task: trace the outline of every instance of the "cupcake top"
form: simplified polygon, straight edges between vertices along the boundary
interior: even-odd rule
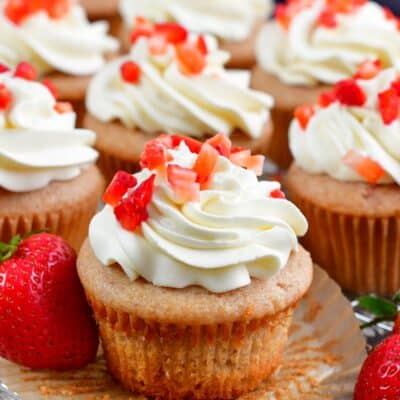
[[[21,63],[15,71],[10,71],[0,64],[0,188],[16,192],[26,192],[44,187],[53,180],[69,180],[79,175],[82,169],[94,162],[97,157],[97,152],[91,147],[95,141],[95,134],[89,130],[75,129],[75,115],[70,104],[57,102],[54,96],[54,90],[49,83],[44,84],[34,81],[35,75],[33,67],[26,63]]]
[[[289,129],[290,147],[296,162],[302,169],[313,174],[325,173],[338,180],[345,181],[357,181],[373,183],[385,183],[396,182],[400,185],[400,79],[394,69],[380,70],[379,61],[366,61],[354,77],[338,82],[332,90],[321,94],[317,105],[306,105],[295,110],[295,117]]]
[[[184,26],[188,27],[195,32],[212,34],[221,39],[232,41],[243,41],[249,36],[256,21],[264,19],[269,15],[272,8],[272,0],[266,0],[161,0],[120,0],[120,13],[127,27],[131,27],[136,17],[141,15],[155,22],[176,22]]]
[[[54,0],[50,1],[42,0],[0,0],[0,62],[14,68],[20,61],[28,61],[34,65],[42,75],[55,70],[67,74],[79,76],[93,74],[105,63],[104,56],[106,52],[116,51],[119,46],[117,40],[107,35],[108,26],[107,22],[100,22],[90,23],[87,18],[84,9],[72,0]]]
[[[211,37],[189,35],[183,27],[171,23],[153,25],[143,18],[138,18],[136,26],[131,35],[133,45],[129,55],[116,59],[104,67],[92,80],[89,86],[86,102],[89,112],[103,122],[111,121],[116,118],[129,128],[137,128],[150,133],[165,131],[182,131],[191,136],[201,137],[205,134],[214,134],[221,131],[230,134],[237,128],[252,138],[260,137],[270,117],[269,109],[273,106],[273,100],[270,96],[248,88],[250,76],[249,72],[225,70],[223,66],[230,56],[225,52],[218,50],[216,40]]]
[[[219,134],[203,144],[187,137],[163,135],[147,143],[141,158],[142,170],[133,176],[119,171],[102,198],[108,204],[92,220],[89,231],[89,240],[96,256],[103,265],[118,263],[131,280],[141,277],[155,285],[177,288],[197,285],[218,293],[232,290],[248,285],[252,278],[267,279],[286,267],[291,252],[298,249],[297,235],[303,235],[307,229],[307,222],[295,205],[286,200],[278,182],[265,181],[259,182],[256,177],[262,172],[264,156],[251,156],[250,151],[231,147],[231,142],[225,135]]]
[[[275,75],[283,82],[290,85],[316,85],[320,83],[331,84],[350,77],[356,72],[358,65],[368,59],[379,59],[384,67],[400,67],[400,24],[398,20],[391,12],[372,1],[362,0],[289,0],[283,5],[278,5],[276,9],[276,20],[267,23],[259,37],[256,51],[259,64],[266,71]]]

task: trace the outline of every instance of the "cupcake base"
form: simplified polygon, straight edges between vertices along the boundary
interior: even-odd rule
[[[98,201],[104,188],[104,182],[99,170],[93,165],[84,171],[77,178],[63,182],[53,182],[44,188],[32,192],[18,193],[11,192],[0,189],[0,241],[8,241],[17,234],[23,235],[35,230],[47,230],[52,233],[62,236],[77,252],[87,234],[88,225],[97,208]]]
[[[130,281],[118,266],[103,267],[96,258],[88,242],[83,245],[78,260],[78,272],[100,328],[100,333],[109,370],[123,386],[138,393],[165,399],[175,400],[188,398],[202,400],[233,399],[255,388],[278,367],[286,343],[293,310],[311,284],[313,267],[310,257],[303,249],[292,255],[286,268],[268,281],[254,280],[246,287],[222,294],[215,294],[199,287],[176,289],[157,287],[142,280]]]
[[[105,20],[109,20],[114,17],[118,15],[118,8],[119,0],[108,0],[104,1],[94,0],[80,0],[80,4],[85,8],[89,19],[93,21],[94,20],[99,20],[101,19]]]
[[[322,92],[330,89],[330,86],[321,85],[317,87],[290,86],[283,83],[275,76],[264,71],[259,65],[253,68],[252,75],[251,87],[257,90],[266,92],[273,96],[275,100],[275,105],[271,112],[272,119],[274,127],[274,131],[267,149],[266,154],[270,159],[283,168],[288,168],[293,159],[289,149],[288,132],[290,122],[292,121],[295,108],[301,105],[315,103]]]
[[[84,118],[83,125],[86,128],[92,130],[97,133],[96,148],[100,154],[98,161],[98,165],[107,181],[111,180],[117,170],[123,170],[131,173],[138,172],[140,156],[147,141],[158,136],[158,134],[155,135],[146,133],[137,129],[130,129],[118,122],[104,123],[87,113]],[[231,138],[234,146],[241,146],[250,149],[254,153],[264,153],[268,145],[272,132],[272,124],[268,123],[265,127],[264,131],[259,139],[252,139],[241,132],[234,132]]]
[[[314,261],[318,263],[346,290],[360,294],[371,292],[389,296],[394,294],[400,286],[400,188],[397,184],[373,186],[365,183],[348,183],[335,180],[326,175],[310,175],[297,166],[293,164],[288,173],[286,182],[290,198],[299,206],[309,222],[309,230],[303,241],[304,246],[311,252]]]

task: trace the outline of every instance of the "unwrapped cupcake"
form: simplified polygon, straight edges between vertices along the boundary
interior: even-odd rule
[[[117,40],[107,35],[108,24],[104,22],[89,23],[83,8],[72,0],[0,0],[0,63],[13,68],[23,61],[31,62],[42,78],[50,79],[57,91],[61,100],[72,102],[78,112],[82,106],[90,76],[100,69],[105,64],[105,54],[117,51],[119,46]]]
[[[399,116],[400,102],[400,79],[393,68],[369,74],[369,79],[353,78],[341,81],[332,90],[321,95],[317,105],[300,107],[295,112],[296,117],[290,126],[290,147],[295,160],[287,175],[287,185],[291,198],[301,209],[309,220],[310,228],[304,240],[305,247],[310,250],[314,260],[327,270],[330,274],[345,289],[357,293],[376,292],[385,295],[393,295],[400,286],[400,120]]]
[[[249,150],[233,148],[226,136],[220,134],[203,144],[195,140],[177,136],[162,136],[148,143],[141,158],[142,171],[134,175],[118,172],[104,195],[105,207],[91,222],[88,239],[78,257],[78,272],[98,323],[109,371],[127,388],[141,394],[166,399],[233,399],[255,388],[279,366],[294,309],[311,284],[313,267],[309,255],[298,244],[296,236],[306,233],[307,222],[299,210],[284,197],[278,182],[257,181],[257,176],[262,170],[263,156],[251,155]]]
[[[256,52],[258,63],[253,72],[252,85],[255,89],[267,91],[273,95],[276,101],[276,106],[272,113],[275,129],[267,154],[281,166],[286,167],[290,164],[292,158],[289,152],[287,132],[295,108],[300,105],[315,102],[322,91],[339,81],[350,77],[355,73],[360,65],[366,61],[374,61],[383,67],[398,67],[400,58],[400,24],[391,12],[372,1],[362,0],[291,0],[276,7],[276,18],[265,25],[258,39]],[[373,68],[372,64],[365,68]]]
[[[229,57],[228,53],[218,49],[216,40],[212,37],[191,35],[182,26],[174,24],[152,24],[141,17],[137,22],[134,44],[129,55],[114,60],[104,67],[91,81],[87,95],[86,104],[88,112],[84,120],[84,126],[95,131],[97,135],[96,147],[100,153],[99,165],[106,177],[110,179],[117,170],[122,169],[131,172],[138,169],[140,155],[147,140],[161,132],[184,132],[193,137],[203,138],[219,132],[224,132],[231,137],[236,146],[244,146],[261,153],[264,151],[272,132],[270,117],[270,109],[273,105],[273,100],[269,95],[249,89],[250,74],[246,71],[225,70],[224,65]]]
[[[273,0],[168,0],[120,0],[120,12],[123,23],[120,36],[126,47],[129,43],[129,32],[133,27],[136,16],[144,16],[153,22],[162,23],[175,22],[194,32],[214,35],[220,42],[220,47],[232,55],[227,66],[237,68],[251,68],[255,63],[255,56],[254,52],[256,37],[263,23],[272,11]]]
[[[99,171],[94,165],[98,154],[92,147],[95,141],[95,134],[87,130],[75,129],[75,115],[70,104],[57,101],[47,87],[22,75],[20,70],[10,71],[4,66],[0,66],[0,241],[7,241],[16,234],[25,234],[35,230],[47,230],[63,237],[77,250],[87,234],[88,224],[96,209],[99,197],[104,188],[103,180]]]

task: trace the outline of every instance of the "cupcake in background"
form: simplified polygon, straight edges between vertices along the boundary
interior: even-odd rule
[[[290,147],[295,160],[287,175],[287,188],[291,198],[300,208],[308,219],[310,227],[303,243],[316,261],[346,290],[359,293],[374,292],[384,295],[393,295],[400,286],[400,120],[399,116],[400,102],[400,80],[394,68],[366,75],[358,73],[356,77],[341,81],[335,85],[334,89],[321,95],[317,105],[308,105],[298,108],[290,128]]]
[[[104,22],[89,23],[84,8],[71,0],[38,1],[28,0],[0,0],[0,63],[12,68],[16,67],[21,61],[27,61],[32,64],[39,73],[41,78],[49,79],[55,87],[61,100],[73,103],[75,110],[81,114],[86,90],[90,77],[104,65],[106,55],[117,51],[119,47],[117,40],[107,35],[108,24]]]
[[[234,68],[251,68],[255,63],[255,57],[254,50],[256,37],[263,23],[271,13],[273,6],[273,0],[178,0],[120,0],[120,12],[123,23],[120,36],[125,47],[129,49],[129,33],[133,27],[135,18],[139,16],[144,16],[153,22],[162,23],[174,22],[184,26],[195,33],[210,34],[218,38],[221,49],[227,51],[231,56],[226,66]]]
[[[107,178],[111,179],[115,172],[121,169],[131,172],[138,170],[140,154],[143,150],[145,142],[161,132],[173,133],[184,132],[193,137],[205,138],[221,131],[232,137],[235,146],[246,146],[259,153],[264,151],[271,134],[270,109],[273,105],[273,100],[269,95],[249,89],[250,73],[246,71],[226,70],[224,65],[229,57],[228,53],[218,49],[217,42],[213,37],[198,35],[190,35],[182,26],[174,24],[153,24],[142,18],[138,18],[136,28],[134,33],[136,37],[130,54],[114,60],[100,70],[91,81],[86,100],[87,113],[84,119],[84,126],[97,132],[96,148],[100,151],[99,165]]]
[[[85,8],[88,18],[92,21],[101,20],[106,20],[111,24],[111,28],[116,20],[119,20],[118,9],[119,4],[119,0],[108,0],[104,1],[94,0],[79,0],[80,4]]]
[[[383,67],[398,67],[400,58],[400,40],[399,21],[391,12],[372,1],[362,0],[291,0],[276,7],[275,19],[265,24],[258,38],[256,52],[258,64],[253,71],[252,85],[255,89],[268,91],[276,99],[276,106],[272,113],[275,129],[267,154],[282,167],[287,167],[292,159],[289,151],[287,131],[295,108],[300,105],[315,102],[321,92],[326,90],[340,80],[351,77],[365,60],[375,60]]]
[[[76,116],[70,103],[57,102],[46,86],[38,82],[32,81],[18,70],[10,71],[0,64],[0,143],[0,241],[7,241],[17,234],[25,234],[35,230],[48,230],[66,239],[77,251],[87,233],[88,224],[96,209],[104,184],[100,173],[94,165],[98,154],[92,147],[95,141],[95,134],[89,130],[75,129]]]
[[[229,140],[221,133],[204,144],[182,136],[178,142],[165,135],[148,142],[141,158],[142,171],[134,175],[118,172],[103,197],[106,207],[92,219],[89,231],[89,240],[84,243],[78,258],[78,272],[99,326],[105,355],[110,372],[125,387],[139,394],[166,399],[233,399],[257,387],[278,367],[286,344],[293,311],[311,284],[313,267],[309,254],[298,245],[297,237],[307,232],[307,222],[295,205],[285,199],[278,182],[258,181],[257,177],[263,169],[264,156],[251,155],[250,151],[234,149]]]

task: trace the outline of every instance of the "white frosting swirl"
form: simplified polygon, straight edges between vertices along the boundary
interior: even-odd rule
[[[128,27],[132,27],[136,16],[143,16],[155,22],[173,21],[187,27],[196,32],[213,34],[219,38],[232,41],[243,41],[248,37],[256,21],[261,19],[265,19],[270,13],[272,9],[272,0],[266,0],[161,0],[120,0],[120,12],[125,23]]]
[[[336,14],[337,26],[333,28],[326,28],[316,23],[326,1],[316,0],[312,6],[300,12],[293,18],[288,31],[284,31],[276,21],[267,23],[260,34],[258,39],[256,53],[259,64],[265,70],[279,77],[281,81],[291,85],[299,84],[304,85],[316,85],[320,83],[333,84],[340,80],[352,76],[356,71],[359,64],[368,59],[380,59],[385,67],[393,67],[400,68],[400,33],[395,22],[386,18],[382,7],[371,1],[349,14]]]
[[[363,181],[363,178],[344,162],[343,158],[348,151],[352,150],[364,156],[369,157],[380,164],[380,165],[388,174],[377,183],[396,182],[400,185],[400,120],[396,119],[390,125],[385,125],[377,108],[377,95],[390,87],[391,82],[396,79],[396,73],[394,69],[389,69],[380,73],[376,78],[369,80],[357,80],[358,85],[362,88],[368,98],[365,105],[361,107],[352,107],[344,106],[337,102],[333,103],[328,108],[318,109],[309,122],[307,128],[303,130],[297,120],[293,120],[289,130],[290,142],[290,147],[297,164],[306,171],[314,174],[325,173],[336,179],[344,181]]]
[[[149,207],[149,219],[142,224],[141,232],[130,232],[123,229],[116,219],[110,206],[106,206],[92,221],[89,231],[90,243],[98,259],[106,266],[118,262],[130,279],[134,280],[140,276],[158,286],[181,288],[193,285],[199,285],[213,292],[226,292],[249,284],[252,278],[267,279],[285,267],[292,250],[297,250],[297,235],[303,235],[307,229],[307,222],[297,207],[287,200],[269,198],[270,192],[281,187],[277,182],[258,182],[255,173],[236,166],[227,159],[220,156],[210,189],[200,192],[200,201],[178,204],[169,186],[161,176],[157,176],[157,187]],[[191,168],[196,158],[182,142],[179,148],[169,152],[173,157],[172,163]],[[149,169],[135,175],[139,183],[150,175]]]
[[[82,169],[94,162],[97,157],[97,152],[91,148],[95,141],[95,134],[91,131],[74,128],[76,114],[72,112],[61,114],[54,110],[55,100],[47,88],[39,83],[12,77],[10,73],[0,74],[0,82],[12,93],[13,101],[11,108],[5,112],[0,110],[0,187],[10,191],[23,192],[34,190],[44,187],[52,180],[69,180],[79,175]]]
[[[268,95],[248,89],[250,74],[246,71],[224,70],[223,65],[229,54],[217,50],[216,40],[208,36],[207,40],[210,53],[207,57],[207,66],[200,75],[188,76],[182,73],[175,59],[175,51],[173,46],[169,46],[167,54],[154,57],[149,51],[147,38],[140,38],[132,49],[130,55],[114,60],[102,69],[92,80],[89,86],[86,102],[89,112],[103,122],[119,119],[128,127],[138,127],[146,132],[175,131],[184,132],[191,136],[201,137],[207,133],[225,132],[230,135],[237,127],[255,139],[262,134],[264,127],[270,116],[269,110],[273,104],[273,99]],[[121,63],[131,59],[141,66],[141,82],[135,85],[123,81],[120,72]]]
[[[0,62],[13,68],[22,61],[27,61],[36,66],[42,75],[54,70],[73,75],[87,75],[92,74],[101,68],[104,64],[104,56],[106,52],[116,51],[119,46],[117,40],[107,35],[108,26],[106,22],[89,23],[83,8],[78,5],[73,5],[67,15],[59,19],[52,19],[44,11],[33,14],[20,24],[16,25],[5,16],[3,11],[6,1],[0,0]]]

